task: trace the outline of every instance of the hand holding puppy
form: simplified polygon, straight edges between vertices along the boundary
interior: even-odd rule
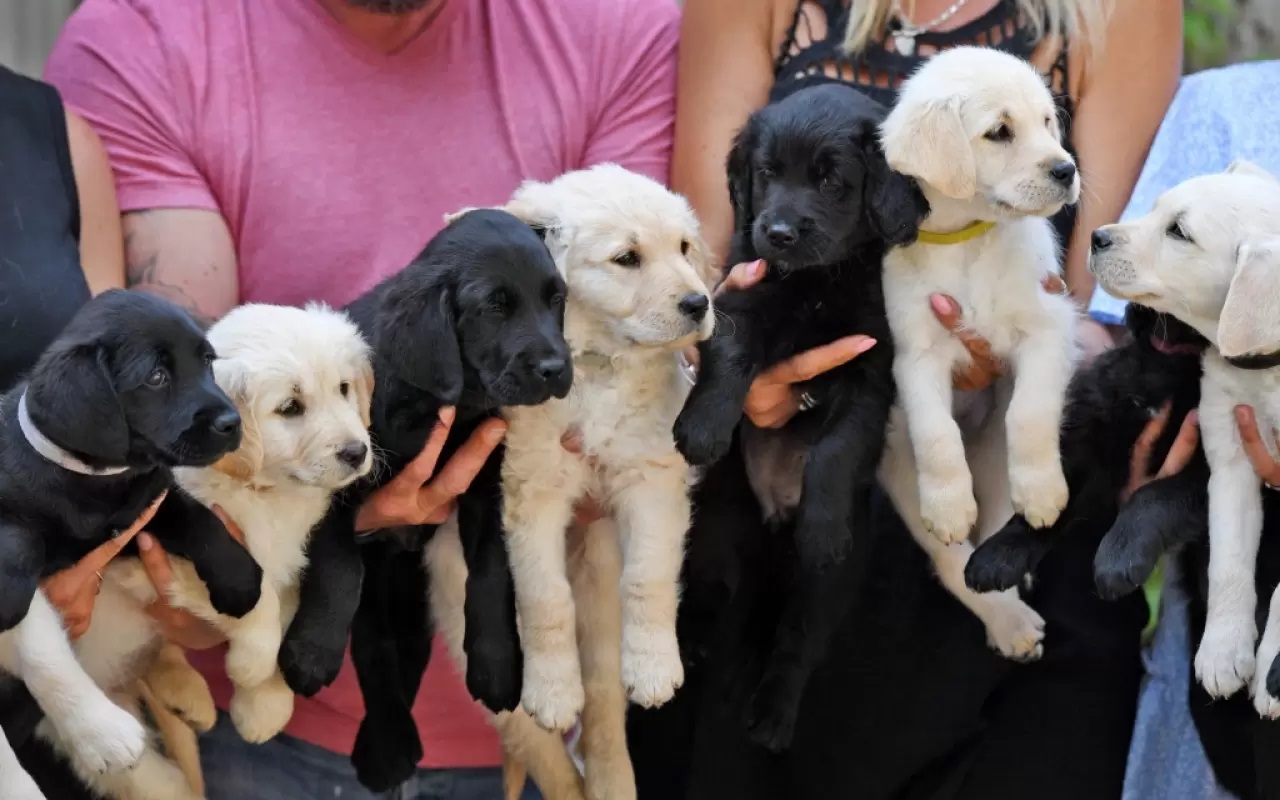
[[[1280,486],[1280,463],[1273,458],[1262,439],[1254,410],[1249,405],[1240,405],[1235,408],[1237,426],[1245,452],[1256,474],[1268,488],[1275,489]],[[1272,437],[1277,436],[1273,430]]]

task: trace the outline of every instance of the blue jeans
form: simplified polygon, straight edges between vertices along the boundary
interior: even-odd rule
[[[208,800],[374,800],[379,796],[359,785],[348,757],[284,735],[260,745],[249,744],[240,738],[226,714],[220,714],[217,726],[201,738],[201,755]],[[501,770],[497,768],[419,770],[407,783],[383,796],[389,800],[500,800],[503,796]],[[540,800],[540,795],[530,781],[520,800]]]

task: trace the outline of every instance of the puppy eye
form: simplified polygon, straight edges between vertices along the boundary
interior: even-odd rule
[[[634,250],[629,250],[614,257],[612,260],[617,265],[630,268],[635,268],[640,266],[641,260],[639,254]]]
[[[295,399],[289,399],[282,404],[276,409],[276,413],[283,417],[290,418],[301,416],[305,410],[304,406]]]
[[[349,393],[350,387],[349,383],[345,381],[340,383],[339,390],[342,397],[347,397]]]
[[[775,170],[767,166],[760,166],[757,171],[759,176],[766,179],[770,179],[776,176]]]
[[[148,375],[144,383],[148,388],[157,389],[164,387],[169,382],[169,374],[164,368],[157,368]]]
[[[484,310],[489,313],[500,314],[504,314],[508,311],[510,304],[510,299],[505,291],[494,291],[488,298]]]
[[[1192,241],[1185,231],[1180,221],[1174,220],[1165,231],[1168,237],[1176,240],[1190,243]]]
[[[560,310],[565,305],[565,298],[563,294],[555,294],[550,300],[550,305],[553,310]]]
[[[689,252],[691,246],[689,240],[686,239],[681,241],[681,255],[687,256]]]
[[[203,361],[206,366],[211,366],[216,359],[216,353],[210,352],[203,355]]]
[[[823,177],[820,183],[820,189],[829,192],[834,192],[843,187],[843,182],[838,175],[833,172],[828,174]]]
[[[992,142],[1005,143],[1012,141],[1014,137],[1011,129],[1006,123],[1001,123],[985,133],[984,138]]]

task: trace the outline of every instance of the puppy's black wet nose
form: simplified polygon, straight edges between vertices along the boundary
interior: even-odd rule
[[[240,416],[234,411],[229,411],[218,414],[213,420],[211,424],[212,430],[217,434],[223,436],[228,436],[232,435],[238,431],[240,424]]]
[[[695,321],[700,321],[705,317],[709,304],[709,299],[704,293],[691,293],[682,298],[678,303],[678,307],[681,313],[687,317]]]
[[[1108,249],[1112,245],[1113,241],[1111,236],[1105,229],[1099,228],[1092,233],[1091,240],[1091,248],[1094,253]]]
[[[357,468],[363,463],[368,452],[368,447],[365,443],[358,441],[353,441],[345,444],[338,450],[336,456],[339,461],[353,468]]]
[[[1054,165],[1049,170],[1049,174],[1055,181],[1064,186],[1069,186],[1075,178],[1077,171],[1076,165],[1070,161],[1061,161]]]
[[[780,249],[789,247],[795,244],[798,240],[798,236],[796,230],[788,224],[779,222],[770,225],[766,233],[767,239],[771,245]]]
[[[540,360],[536,366],[536,370],[539,376],[545,381],[549,382],[554,382],[563,376],[567,368],[567,361],[563,358],[555,357]]]

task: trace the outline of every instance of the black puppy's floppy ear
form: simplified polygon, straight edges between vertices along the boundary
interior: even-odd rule
[[[754,121],[749,119],[747,123],[736,135],[726,163],[729,193],[734,213],[734,226],[737,231],[749,230],[754,221],[753,204],[753,177],[754,169],[751,156],[757,145],[757,138]]]
[[[385,296],[377,318],[375,334],[375,350],[393,369],[400,379],[434,396],[443,404],[454,405],[460,399],[463,382],[463,369],[457,335],[452,293],[442,275],[428,282],[401,280]]]
[[[76,343],[46,356],[36,368],[29,388],[28,407],[33,419],[42,432],[57,444],[106,467],[126,464],[130,443],[130,428],[112,376],[112,370],[103,347],[94,343]]]
[[[917,238],[920,221],[929,213],[928,203],[914,179],[894,171],[889,166],[880,144],[876,125],[869,124],[857,135],[858,144],[863,150],[867,167],[863,201],[865,212],[872,227],[891,246],[911,244]]]

